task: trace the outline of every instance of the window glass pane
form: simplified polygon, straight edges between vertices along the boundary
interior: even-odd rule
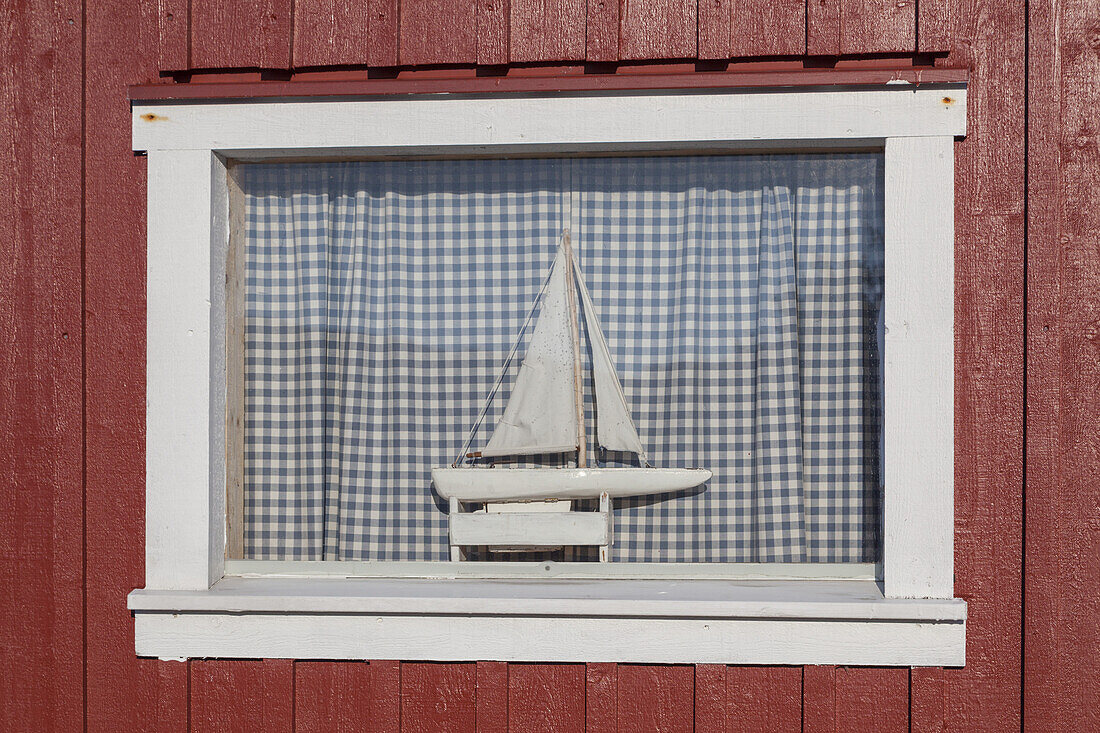
[[[659,467],[701,467],[715,474],[702,491],[616,500],[613,562],[872,562],[879,558],[880,317],[883,273],[882,155],[848,154],[249,164],[239,166],[246,210],[245,481],[245,557],[260,559],[447,560],[447,506],[432,490],[430,470],[455,460],[518,337],[519,349],[471,442],[475,451],[486,445],[511,393],[533,326],[523,329],[567,227],[648,462]],[[636,454],[603,452],[595,446],[591,378],[585,377],[590,452],[601,466],[639,465]],[[571,454],[523,458],[538,465],[565,465]],[[592,355],[582,322],[585,367]],[[480,559],[518,559],[513,555],[473,554]]]

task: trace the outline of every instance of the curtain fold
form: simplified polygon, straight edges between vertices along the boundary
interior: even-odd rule
[[[715,475],[704,492],[618,501],[614,561],[873,561],[879,557],[879,357],[876,330],[882,295],[881,155],[871,154],[792,155],[259,164],[242,165],[246,205],[246,556],[261,559],[445,560],[447,509],[430,488],[430,469],[453,460],[512,347],[567,225],[640,436],[654,465],[708,467]],[[473,442],[483,446],[499,417],[522,358],[522,347]],[[631,465],[633,456],[595,453],[607,465]]]

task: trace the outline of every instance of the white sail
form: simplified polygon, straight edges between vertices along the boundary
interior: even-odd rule
[[[589,339],[592,349],[597,421],[597,437],[599,445],[609,450],[639,453],[644,458],[645,452],[630,415],[629,409],[592,302],[578,265],[574,262],[575,273],[581,296],[584,315]]]
[[[574,406],[573,383],[573,351],[568,319],[565,260],[563,252],[559,249],[529,347],[503,415],[487,445],[482,451],[482,456],[523,455],[575,451],[578,431]]]

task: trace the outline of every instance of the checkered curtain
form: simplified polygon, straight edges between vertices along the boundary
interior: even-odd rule
[[[567,225],[636,422],[653,466],[709,468],[715,476],[701,492],[616,501],[613,560],[655,562],[872,561],[878,558],[880,385],[877,329],[882,293],[882,156],[871,154],[797,155],[254,164],[240,166],[246,206],[245,556],[270,559],[446,560],[446,506],[431,489],[430,469],[454,460],[527,317]],[[516,359],[474,440],[475,449],[487,441],[519,368]],[[634,456],[595,453],[605,465],[631,465]]]

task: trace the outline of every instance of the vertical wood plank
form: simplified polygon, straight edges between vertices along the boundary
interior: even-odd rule
[[[402,668],[401,701],[401,730],[411,733],[459,733],[476,730],[476,665],[471,663],[403,663]]]
[[[158,0],[158,71],[178,71],[190,69],[190,3],[186,0]]]
[[[586,701],[585,705],[586,733],[615,733],[618,729],[618,720],[617,716],[618,666],[613,663],[588,663],[586,667]]]
[[[294,0],[294,26],[292,56],[293,66],[297,68],[316,66],[369,64],[370,8],[367,2],[348,2],[344,0]]]
[[[368,730],[374,733],[387,733],[401,729],[401,663],[393,660],[371,660],[370,665],[370,681],[371,687],[369,717],[366,722]]]
[[[619,665],[617,669],[618,681],[617,707],[618,729],[628,731],[657,730],[670,733],[683,731],[689,733],[693,730],[693,716],[694,666],[642,665]]]
[[[806,53],[807,3],[803,0],[773,0],[769,3],[756,0],[730,0],[731,31],[730,55],[736,57],[800,55]],[[819,0],[809,0],[811,4]]]
[[[973,0],[953,6],[955,39],[947,64],[970,69],[968,136],[956,144],[955,417],[956,595],[968,601],[966,668],[944,670],[942,691],[951,729],[981,731],[1020,730],[1022,509],[1023,465],[1023,387],[1025,123],[1025,19],[1023,0]],[[1029,492],[1057,468],[1047,463],[1029,481]],[[916,677],[912,683],[916,696],[926,681]],[[1043,232],[1055,229],[1051,219],[1042,219]],[[1045,643],[1028,644],[1029,657]],[[1044,32],[1034,28],[1032,38]],[[1038,723],[1041,730],[1049,718]]]
[[[733,666],[726,671],[726,692],[729,702],[729,712],[730,724],[733,729],[767,732],[802,731],[802,669],[795,667],[759,667]]]
[[[578,664],[510,664],[508,675],[508,730],[514,733],[535,733],[540,731],[551,733],[585,730],[585,687],[586,681],[585,666]]]
[[[81,729],[83,696],[82,499],[82,407],[81,196],[82,53],[81,2],[0,3],[0,52],[5,60],[0,73],[0,268],[0,589],[0,730]]]
[[[188,664],[135,658],[133,620],[121,611],[128,591],[144,585],[145,457],[145,359],[146,211],[145,161],[130,154],[130,115],[124,100],[128,84],[147,80],[157,74],[161,25],[155,9],[137,0],[115,0],[86,5],[85,160],[85,332],[86,426],[85,472],[87,645],[86,725],[88,730],[183,730],[186,725]],[[76,542],[77,537],[64,537],[59,542]]]
[[[399,16],[398,0],[366,0],[365,4],[368,12],[367,33],[367,64],[378,67],[397,66],[398,60],[399,30],[398,32]]]
[[[1100,432],[1100,215],[1100,93],[1095,82],[1100,72],[1100,16],[1095,2],[1041,0],[1027,5],[1029,19],[1027,219],[1027,473],[1023,723],[1026,730],[1100,730],[1100,683],[1096,673],[1100,636],[1100,601],[1095,590],[1100,582],[1100,483],[1097,479]]]
[[[191,63],[195,69],[257,68],[268,69],[285,69],[291,66],[291,46],[292,0],[205,0],[191,3]]]
[[[227,176],[229,207],[229,235],[225,293],[226,305],[225,377],[226,411],[226,558],[244,558],[245,510],[244,481],[245,431],[245,374],[246,300],[245,296],[246,200],[239,181],[240,169],[235,163],[229,163]]]
[[[696,666],[695,676],[694,723],[696,733],[717,733],[730,730],[732,725],[727,714],[729,706],[726,683],[727,666],[718,664],[701,664]]]
[[[806,0],[806,52],[811,55],[823,55],[832,56],[839,55],[841,51],[841,17],[840,0]]]
[[[686,58],[694,58],[697,53],[697,0],[622,0],[620,12],[620,57],[624,60],[640,60]]]
[[[289,660],[196,660],[191,663],[191,731],[221,733],[225,731],[262,731],[274,733],[293,731],[294,693],[294,663]]]
[[[698,0],[698,45],[697,54],[699,59],[728,59],[731,55],[731,0]]]
[[[372,699],[371,668],[366,662],[296,662],[295,667],[294,700],[294,728],[297,733],[341,733],[362,730],[364,721],[369,719]]]
[[[836,666],[811,665],[803,668],[803,702],[802,706],[803,724],[803,733],[835,733],[838,729],[836,723]]]
[[[946,730],[943,688],[943,678],[944,670],[940,668],[913,668],[910,673],[910,728],[913,733],[941,733]]]
[[[594,62],[613,62],[619,60],[620,26],[620,0],[587,0],[586,31],[586,60]]]
[[[951,50],[953,39],[954,10],[955,0],[917,0],[917,51],[923,53],[946,52]]]
[[[916,49],[916,0],[859,0],[840,3],[840,54],[889,53],[913,53]]]
[[[808,0],[806,20],[807,53],[815,55],[830,55],[896,52],[911,53],[916,49],[916,13],[915,0],[857,0],[853,2],[842,2],[838,0]]]
[[[585,58],[587,0],[510,0],[510,13],[511,61],[516,62],[534,62],[579,60]]]
[[[508,63],[510,51],[510,0],[475,0],[477,17],[477,64],[496,65]]]
[[[399,38],[399,64],[406,65],[447,64],[466,64],[475,63],[477,59],[477,21],[475,0],[401,0],[400,5]]]
[[[909,726],[909,670],[902,668],[851,668],[843,667],[835,669],[836,698],[836,731],[855,731],[872,730],[884,733],[892,732],[907,733]]]
[[[476,728],[479,733],[505,733],[509,726],[509,665],[504,662],[492,662],[485,661],[476,663]]]
[[[886,140],[884,190],[885,210],[884,235],[887,262],[884,284],[882,380],[885,384],[882,453],[885,482],[882,515],[886,527],[882,559],[885,595],[894,598],[951,598],[953,589],[954,426],[939,418],[952,412],[954,379],[954,304],[948,296],[954,284],[953,173],[954,140],[950,136],[893,138]],[[915,460],[912,445],[922,445],[920,457]],[[930,302],[925,297],[929,292],[944,294]],[[918,493],[924,500],[917,506],[912,501]],[[923,310],[916,314],[917,302]]]

